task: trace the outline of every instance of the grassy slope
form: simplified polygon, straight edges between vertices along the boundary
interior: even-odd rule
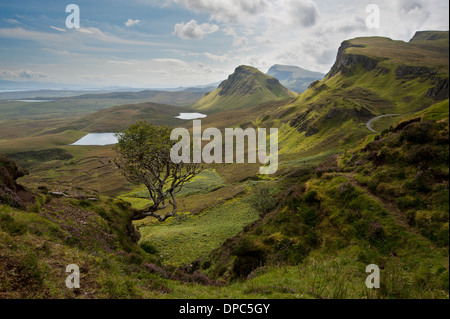
[[[408,79],[403,84],[395,78],[392,72],[375,77],[358,66],[350,72],[325,81],[329,89],[323,91],[311,89],[287,107],[269,103],[259,109],[258,118],[245,110],[212,115],[204,122],[218,127],[241,125],[280,126],[283,149],[280,173],[266,182],[274,183],[279,191],[279,208],[248,228],[243,225],[259,218],[246,199],[251,197],[255,184],[251,179],[266,183],[257,176],[257,165],[226,165],[214,167],[225,185],[216,191],[211,185],[218,185],[216,174],[193,186],[180,201],[181,211],[194,213],[178,221],[172,220],[166,225],[157,225],[149,219],[136,224],[144,235],[142,242],[157,246],[158,254],[166,258],[163,262],[177,265],[200,257],[194,266],[217,278],[240,279],[223,288],[187,285],[161,279],[155,275],[148,281],[148,270],[123,276],[129,269],[130,262],[123,260],[113,267],[111,281],[96,281],[112,296],[191,297],[282,297],[286,298],[367,297],[429,297],[448,298],[448,243],[443,245],[436,240],[448,224],[448,205],[445,207],[445,177],[448,185],[448,164],[433,164],[432,178],[442,175],[444,180],[432,184],[434,188],[425,193],[413,188],[418,171],[417,165],[388,163],[381,167],[369,160],[363,165],[354,168],[348,161],[356,154],[366,160],[372,152],[384,154],[384,143],[375,144],[369,152],[362,149],[377,136],[366,131],[363,116],[355,130],[355,117],[333,119],[319,125],[321,132],[310,137],[305,136],[286,124],[304,109],[304,102],[318,106],[328,99],[338,101],[343,109],[367,106],[377,115],[390,111],[392,105],[409,105],[402,102],[408,95],[414,94],[409,112],[419,111],[418,116],[446,123],[448,133],[448,100],[438,104],[423,97],[432,84]],[[382,267],[383,289],[376,295],[370,295],[363,286],[366,275],[365,266],[373,261]],[[350,145],[354,147],[353,153],[344,154],[336,161],[328,161],[315,172],[316,167],[331,154],[344,152]],[[226,243],[208,259],[207,252],[221,244],[224,238],[233,236],[244,227],[245,231]],[[399,89],[399,97],[390,91],[383,97],[382,85]],[[192,243],[185,235],[197,239],[199,251],[190,250]],[[432,207],[419,207],[413,198],[432,203]],[[411,151],[404,146],[400,151],[409,156],[417,156],[417,149]],[[86,152],[99,152],[99,147],[89,150],[77,149],[78,155],[85,156]],[[255,270],[246,256],[256,258],[256,265],[266,265]],[[159,290],[154,294],[147,286],[153,287],[153,280],[157,281]],[[250,269],[251,276],[244,280],[238,277],[247,275],[245,269]],[[2,207],[12,215],[23,213]],[[399,192],[401,201],[388,196]],[[318,116],[330,110],[313,110]],[[419,105],[424,101],[432,106],[428,108]],[[398,136],[395,131],[383,136]],[[387,183],[382,182],[382,178],[392,178]],[[178,243],[172,239],[184,236]],[[369,93],[358,88],[371,88]],[[106,181],[95,177],[101,185]],[[79,171],[81,167],[74,167],[73,172]],[[225,223],[227,227],[221,228],[219,223]],[[43,168],[41,178],[47,175]],[[405,174],[395,175],[396,170]],[[241,211],[249,213],[242,217]],[[396,157],[388,152],[387,157]],[[136,204],[145,205],[145,200]],[[108,184],[118,182],[107,180]],[[93,296],[107,296],[101,293]],[[64,174],[54,179],[60,180]],[[87,175],[93,167],[86,170]]]
[[[162,224],[151,219],[135,222],[142,235],[141,244],[149,243],[157,249],[161,256],[163,264],[179,266],[189,263],[198,258],[204,256],[224,243],[226,239],[234,236],[240,232],[244,227],[258,218],[258,214],[252,209],[246,201],[247,194],[245,184],[234,184],[229,180],[221,178],[216,170],[207,170],[188,183],[179,194],[179,209],[181,214],[179,220],[173,218]],[[138,187],[129,193],[119,197],[130,203],[136,208],[141,209],[149,205],[148,192],[144,187]],[[218,167],[218,171],[224,173],[224,170]]]
[[[55,134],[50,134],[24,137],[20,138],[11,139],[0,141],[0,151],[3,153],[11,153],[27,151],[31,151],[40,150],[48,148],[61,147],[69,145],[75,142],[79,139],[83,137],[86,133],[70,130],[62,132]]]
[[[289,293],[293,296],[312,296],[322,298],[362,298],[369,297],[392,298],[448,298],[448,217],[448,100],[421,113],[422,120],[404,127],[398,126],[386,131],[372,143],[338,157],[333,157],[315,169],[303,169],[301,174],[289,174],[278,180],[278,208],[257,222],[213,253],[211,257],[198,260],[199,268],[208,269],[207,273],[215,277],[233,280],[250,275],[244,284],[255,294],[265,292],[268,297],[276,295],[278,289]],[[382,268],[382,289],[372,296],[364,287],[365,266],[373,262]],[[430,167],[427,172],[418,172],[418,167]]]
[[[53,299],[74,299],[157,298],[208,298],[213,295],[219,298],[225,296],[243,296],[238,288],[231,289],[205,285],[209,279],[198,273],[192,275],[176,269],[161,268],[157,256],[147,253],[125,236],[129,210],[127,206],[107,200],[94,203],[72,199],[49,199],[42,196],[36,205],[32,206],[27,210],[20,210],[0,205],[0,272],[0,298]],[[70,290],[65,287],[65,280],[69,274],[65,272],[66,266],[75,263],[81,268],[81,289]]]
[[[448,159],[445,163],[445,156],[437,155],[444,163],[436,165],[436,176],[444,176],[444,181],[432,181],[432,189],[425,195],[410,185],[416,184],[417,166],[409,162],[410,168],[404,171],[405,163],[388,163],[382,169],[369,165],[355,168],[341,164],[315,177],[313,167],[304,160],[284,152],[278,188],[289,190],[287,197],[298,198],[298,202],[285,202],[285,206],[253,228],[247,229],[233,241],[225,243],[210,259],[203,257],[195,264],[211,275],[227,279],[238,278],[249,264],[254,266],[251,256],[256,256],[256,266],[266,263],[265,267],[255,270],[244,282],[236,283],[249,294],[277,297],[280,293],[292,297],[346,298],[350,297],[413,298],[444,298],[448,296],[448,239],[445,235],[448,224],[448,209],[445,182],[448,177]],[[404,79],[399,81],[393,74],[385,74],[386,78],[373,80],[357,65],[353,72],[334,78],[335,89],[324,91],[322,98],[342,98],[344,110],[348,99],[357,106],[368,106],[375,116],[396,111],[409,111],[395,120],[409,119],[415,111],[426,119],[443,120],[448,129],[448,100],[438,103],[424,96],[433,85],[429,80]],[[360,132],[356,132],[351,116],[347,122],[338,119],[320,127],[329,139],[323,144],[322,135],[299,139],[297,131],[282,132],[282,142],[293,151],[298,144],[303,145],[302,154],[311,154],[311,160],[316,163],[334,152],[341,152],[353,144],[358,151],[377,136],[367,132],[364,120],[360,124]],[[365,266],[372,262],[380,264],[383,270],[383,290],[371,295],[364,287]],[[184,232],[184,226],[193,225],[194,221],[171,223],[166,234],[164,226],[156,226],[154,240],[163,251],[170,250],[173,233]],[[278,123],[272,107],[268,106],[252,124]],[[211,116],[207,125],[223,123],[232,114],[238,114],[245,121],[245,113],[237,111]],[[388,118],[377,121],[375,126],[381,130],[389,128],[396,121]],[[420,149],[404,147],[405,158],[415,157]],[[381,97],[381,87],[390,83],[397,86]],[[416,204],[420,201],[434,203],[425,212]],[[359,88],[372,85],[378,91],[368,92]],[[338,189],[349,185],[350,194],[342,194]],[[421,224],[408,224],[408,218],[420,219]],[[187,255],[183,255],[169,261],[175,263],[185,259]],[[285,114],[299,101],[281,109]],[[177,253],[185,250],[191,243],[187,240],[185,248],[177,247]],[[306,151],[304,145],[319,144]],[[298,100],[308,100],[309,95],[302,95]],[[320,225],[314,225],[314,221],[304,221],[317,218]],[[440,154],[449,153],[439,145]],[[389,194],[402,194],[398,199]],[[364,178],[370,172],[376,176]],[[379,183],[384,173],[385,182]],[[446,70],[439,64],[437,70]],[[405,97],[415,95],[412,100]],[[377,185],[367,182],[378,181]],[[192,257],[196,253],[186,253]],[[398,134],[391,133],[397,139]]]
[[[346,49],[345,55],[363,56],[377,61],[377,66],[368,72],[362,63],[347,66],[342,72],[316,83],[293,102],[271,113],[271,117],[279,119],[266,124],[280,126],[281,146],[282,152],[297,153],[308,156],[319,153],[331,148],[343,150],[350,145],[355,145],[364,137],[371,134],[365,127],[365,123],[370,119],[379,115],[396,113],[402,115],[399,119],[408,117],[412,113],[422,110],[436,103],[434,99],[427,97],[428,90],[434,87],[439,79],[448,78],[448,38],[437,41],[428,41],[426,46],[417,42],[408,43],[382,38],[360,38],[348,41],[353,47]],[[424,67],[437,74],[411,75],[400,75],[395,72],[403,65],[415,67]],[[385,118],[378,121],[380,128],[387,128],[392,119]]]

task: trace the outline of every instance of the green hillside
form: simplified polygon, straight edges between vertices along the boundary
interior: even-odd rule
[[[273,183],[266,186],[277,190],[271,196],[277,208],[264,211],[264,206],[259,206],[261,218],[207,257],[197,260],[198,267],[214,278],[220,278],[231,282],[247,277],[256,284],[251,285],[253,293],[267,291],[268,297],[275,293],[271,287],[283,283],[284,290],[309,295],[320,298],[364,298],[368,292],[360,284],[365,276],[365,265],[376,264],[385,270],[382,281],[382,289],[372,296],[380,298],[448,298],[449,195],[448,191],[449,157],[448,135],[449,131],[448,100],[395,125],[376,137],[374,141],[338,156],[332,156],[320,165],[312,166],[292,166]],[[260,203],[269,203],[266,193],[258,192],[256,187],[254,193]]]
[[[194,107],[209,114],[202,122],[202,128],[250,127],[279,128],[280,155],[278,173],[268,176],[259,175],[259,164],[214,164],[186,184],[177,199],[180,215],[162,224],[151,218],[130,222],[133,211],[151,205],[150,196],[144,185],[132,185],[123,178],[113,161],[116,155],[111,146],[67,146],[86,132],[117,131],[142,118],[157,124],[179,124],[175,116],[187,108],[150,103],[112,107],[57,126],[53,123],[36,135],[0,140],[0,153],[7,153],[29,172],[22,169],[5,156],[0,157],[0,298],[234,298],[269,299],[273,298],[448,299],[449,293],[449,32],[418,32],[409,43],[377,37],[348,40],[341,45],[335,63],[325,78],[310,85],[307,91],[298,96],[285,88],[276,80],[251,67],[241,66],[217,90],[206,95]],[[64,287],[64,267],[75,262],[82,268],[84,286],[72,292]],[[364,284],[368,264],[377,264],[381,270],[381,289],[368,290]],[[65,192],[58,196],[51,192]]]
[[[281,146],[283,152],[298,153],[308,155],[316,154],[330,149],[342,150],[356,143],[368,135],[374,134],[365,127],[368,121],[380,115],[398,114],[397,121],[441,101],[448,99],[449,78],[448,31],[446,37],[426,39],[426,45],[413,41],[409,43],[383,38],[358,38],[344,42],[340,47],[336,62],[324,80],[312,83],[309,89],[293,102],[271,113],[270,117],[276,119],[271,123],[280,127],[282,139]],[[392,119],[388,117],[377,120],[378,128],[389,128]],[[383,120],[388,123],[383,126]]]
[[[231,110],[247,108],[271,101],[277,101],[297,97],[296,93],[290,91],[280,84],[278,80],[272,77],[266,75],[253,67],[245,66],[240,66],[235,71],[227,80],[221,83],[218,89],[205,95],[201,100],[196,103],[193,107],[198,110],[214,112],[226,110]]]

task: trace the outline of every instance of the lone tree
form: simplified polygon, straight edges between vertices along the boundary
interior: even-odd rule
[[[172,147],[177,141],[170,141],[171,129],[167,126],[161,126],[157,127],[143,120],[132,125],[124,131],[116,135],[118,138],[118,143],[114,148],[118,155],[115,162],[129,182],[136,184],[144,184],[148,190],[152,201],[152,205],[144,210],[136,211],[131,220],[139,220],[149,217],[154,217],[163,222],[171,217],[175,217],[177,213],[177,204],[176,195],[183,187],[185,183],[189,181],[204,169],[200,164],[173,163],[171,159],[170,154]],[[157,213],[167,208],[167,201],[172,207],[172,211],[164,215]]]

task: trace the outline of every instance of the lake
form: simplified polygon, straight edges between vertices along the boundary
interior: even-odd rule
[[[207,116],[207,115],[199,113],[180,113],[180,115],[176,117],[176,118],[184,120],[192,120],[206,118]]]
[[[115,136],[115,133],[92,133],[85,136],[76,142],[70,145],[77,146],[103,146],[117,144],[118,140]]]
[[[10,100],[10,102],[19,102],[34,103],[52,102],[54,100]]]
[[[117,144],[118,140],[115,136],[115,133],[92,133],[88,134],[76,142],[70,145],[77,146],[103,146]],[[192,120],[206,118],[207,115],[199,113],[181,113],[176,118],[184,120]]]

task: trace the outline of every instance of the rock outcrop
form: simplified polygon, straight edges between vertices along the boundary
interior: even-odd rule
[[[395,71],[396,76],[399,78],[406,78],[411,79],[409,78],[428,77],[432,77],[438,74],[437,73],[437,72],[427,67],[403,65],[398,67]]]
[[[449,78],[445,78],[438,81],[437,85],[429,90],[427,93],[427,97],[431,98],[438,101],[442,101],[448,99],[449,99]]]
[[[8,205],[14,207],[22,207],[26,203],[32,200],[33,196],[26,191],[22,186],[17,184],[16,181],[19,178],[24,176],[29,173],[25,170],[24,170],[17,166],[15,162],[4,156],[0,154],[0,204]]]
[[[363,66],[367,71],[371,71],[375,69],[378,64],[377,60],[364,55],[358,55],[350,54],[346,53],[346,50],[353,47],[363,47],[359,45],[355,45],[348,41],[344,41],[338,51],[337,57],[336,61],[331,70],[327,75],[327,78],[331,78],[339,73],[347,73],[351,71],[355,66],[359,64]]]

